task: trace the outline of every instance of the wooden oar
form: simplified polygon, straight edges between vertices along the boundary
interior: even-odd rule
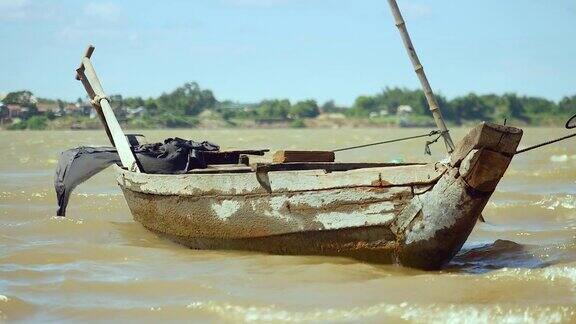
[[[92,64],[90,58],[95,48],[91,45],[89,45],[79,67],[76,71],[76,79],[80,80],[91,99],[91,103],[98,113],[100,118],[104,125],[107,134],[111,142],[116,148],[120,157],[123,166],[129,170],[135,172],[141,172],[139,166],[132,150],[125,135],[122,130],[115,116]]]

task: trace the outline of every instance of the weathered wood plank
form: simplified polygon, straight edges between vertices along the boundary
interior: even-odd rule
[[[330,151],[276,151],[273,156],[273,162],[278,163],[301,162],[334,162],[335,158],[334,152]]]
[[[479,150],[473,150],[462,162],[459,170],[464,180],[471,187],[484,192],[491,192],[495,190],[496,186],[504,174],[512,158],[511,156],[507,156],[487,149],[481,149]]]
[[[456,148],[451,157],[451,164],[454,166],[459,166],[460,162],[474,149],[483,148],[509,155],[514,154],[519,143],[523,133],[522,130],[514,127],[506,126],[483,122],[472,129],[456,146]]]

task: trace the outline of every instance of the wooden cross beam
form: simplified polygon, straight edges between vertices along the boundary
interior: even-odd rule
[[[96,47],[89,45],[83,57],[80,65],[76,70],[76,79],[81,81],[90,99],[93,106],[97,112],[105,128],[107,134],[110,141],[116,148],[123,166],[131,171],[137,172],[141,172],[139,165],[125,135],[122,130],[115,116],[92,64],[90,58]]]

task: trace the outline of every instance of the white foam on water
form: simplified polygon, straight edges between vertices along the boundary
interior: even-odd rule
[[[553,162],[567,162],[569,159],[568,155],[564,154],[560,155],[553,155],[550,157],[550,161]]]
[[[251,322],[305,322],[328,321],[359,321],[381,316],[397,318],[407,321],[419,323],[551,323],[564,322],[574,318],[576,311],[576,307],[562,306],[527,306],[521,307],[505,305],[493,305],[477,304],[465,305],[451,304],[411,305],[405,302],[398,304],[381,303],[369,306],[359,307],[353,307],[349,309],[335,309],[331,308],[314,310],[303,312],[295,312],[279,308],[273,305],[259,307],[234,305],[226,303],[221,304],[213,302],[194,302],[187,305],[188,309],[198,310],[216,314],[228,320]]]
[[[8,320],[7,319],[7,317],[3,310],[2,304],[0,304],[0,321]],[[10,300],[7,296],[3,295],[0,295],[0,303],[8,303],[9,299]]]
[[[511,278],[515,280],[526,281],[531,281],[538,280],[550,282],[565,280],[569,281],[573,290],[576,290],[576,268],[572,265],[568,266],[558,266],[536,269],[506,268],[501,269],[486,276],[489,280],[500,280],[504,278]]]
[[[554,210],[558,208],[576,209],[576,195],[564,195],[562,196],[550,196],[543,199],[534,203],[534,205],[541,206],[547,209]]]

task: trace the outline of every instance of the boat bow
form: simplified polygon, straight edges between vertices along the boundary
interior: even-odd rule
[[[428,191],[414,197],[398,216],[392,228],[397,238],[398,245],[396,253],[397,260],[402,264],[425,269],[437,269],[450,260],[460,249],[469,235],[482,211],[510,163],[522,136],[522,129],[487,123],[482,123],[473,129],[458,143],[450,161],[450,167],[446,174]]]

